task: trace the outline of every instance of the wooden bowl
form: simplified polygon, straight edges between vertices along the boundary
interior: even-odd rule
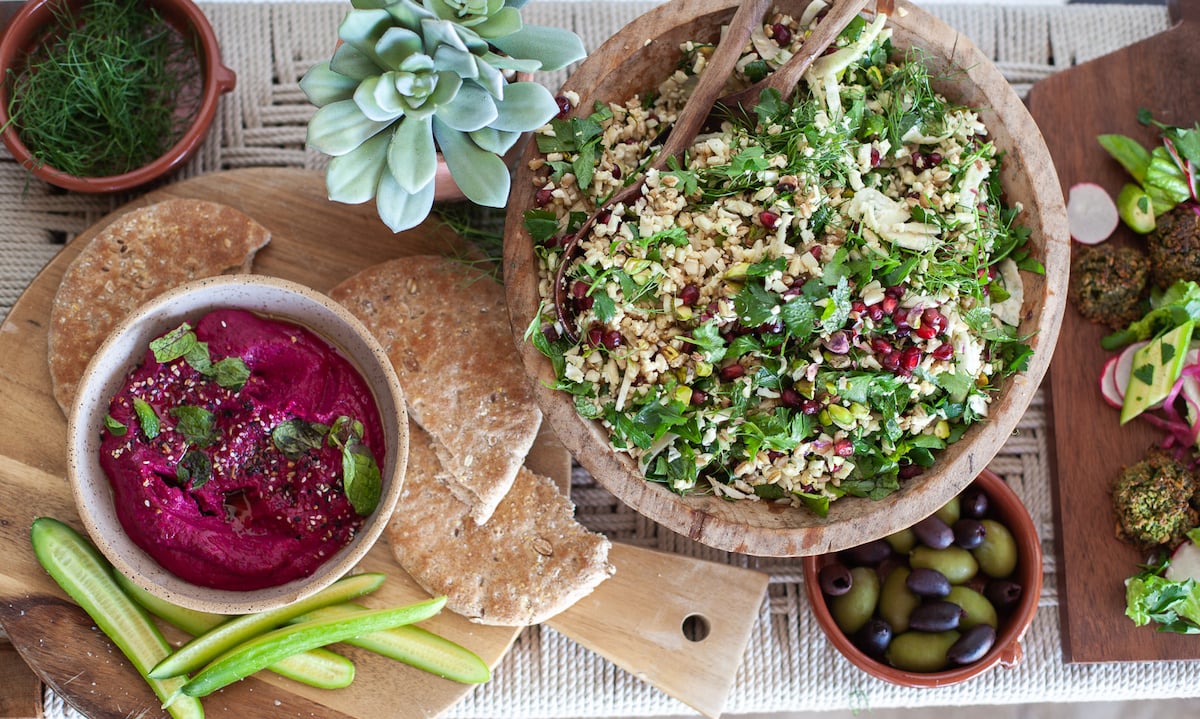
[[[827,517],[752,501],[729,501],[711,496],[679,496],[661,484],[646,482],[631,459],[612,450],[601,424],[580,418],[569,395],[550,389],[555,380],[551,362],[522,337],[539,310],[538,267],[531,238],[523,226],[523,210],[534,206],[535,190],[528,164],[537,148],[528,148],[518,170],[507,217],[504,274],[512,326],[526,370],[535,384],[538,402],[563,443],[603,486],[641,513],[671,530],[718,549],[762,556],[815,555],[854,546],[911,525],[945,503],[973,480],[1006,441],[1033,397],[1050,361],[1064,308],[1069,264],[1069,237],[1062,193],[1042,136],[1021,101],[992,63],[970,41],[927,13],[901,0],[890,22],[896,48],[920,47],[927,52],[935,88],[952,100],[978,109],[997,146],[1006,152],[1000,177],[1009,204],[1020,202],[1024,209],[1018,221],[1031,230],[1032,249],[1047,269],[1044,277],[1023,272],[1026,291],[1019,334],[1030,335],[1034,354],[1027,371],[1004,381],[990,408],[988,421],[973,425],[960,440],[941,452],[933,468],[882,500],[845,497],[832,503]],[[676,66],[681,41],[700,39],[716,40],[720,26],[732,17],[736,0],[673,0],[633,21],[591,55],[562,88],[580,94],[578,107],[590,109],[595,101],[619,101],[657,86]]]
[[[975,481],[975,485],[987,494],[991,507],[989,514],[1007,527],[1016,541],[1019,559],[1012,578],[1022,585],[1021,597],[1013,608],[1001,618],[993,647],[980,659],[973,663],[936,672],[925,673],[901,670],[871,657],[856,646],[839,628],[833,619],[817,579],[819,570],[836,557],[830,555],[806,557],[803,562],[806,593],[818,624],[832,644],[852,663],[872,676],[902,686],[928,688],[957,684],[978,676],[998,665],[1007,668],[1014,668],[1024,657],[1020,642],[1036,613],[1041,591],[1043,572],[1042,552],[1035,525],[1021,501],[1002,478],[985,469]]]
[[[100,347],[82,377],[68,421],[67,473],[81,521],[92,540],[117,570],[157,597],[188,608],[222,614],[249,613],[283,606],[310,595],[331,584],[361,561],[382,533],[399,500],[407,465],[408,427],[404,395],[388,357],[371,334],[350,312],[329,298],[297,283],[259,275],[225,275],[190,282],[164,293],[128,315]],[[255,590],[218,589],[190,582],[167,570],[130,538],[118,517],[112,488],[98,457],[110,401],[132,369],[142,361],[149,342],[185,321],[193,322],[211,310],[220,308],[241,309],[301,325],[334,346],[356,367],[373,394],[382,425],[384,456],[380,463],[381,491],[378,507],[365,519],[353,538],[307,576]]]
[[[63,5],[79,9],[87,0],[28,0],[12,18],[0,39],[0,127],[0,137],[17,162],[44,181],[64,189],[87,193],[104,193],[124,191],[146,184],[181,167],[201,145],[215,116],[220,95],[232,91],[236,82],[236,74],[222,63],[216,35],[204,14],[191,0],[146,0],[165,21],[193,43],[196,67],[189,69],[192,75],[200,75],[201,95],[195,106],[193,119],[183,134],[163,155],[143,166],[118,175],[87,177],[70,174],[38,161],[20,139],[18,127],[10,123],[11,82],[9,74],[22,66],[29,51],[41,38],[57,9]]]

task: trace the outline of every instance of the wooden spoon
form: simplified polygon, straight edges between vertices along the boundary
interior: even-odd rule
[[[801,49],[771,75],[743,90],[717,99],[751,35],[753,24],[759,22],[774,0],[745,0],[738,8],[700,77],[694,90],[677,117],[662,147],[638,179],[614,193],[591,214],[579,229],[566,241],[556,273],[554,289],[556,314],[566,336],[574,342],[579,342],[579,334],[573,318],[567,312],[568,301],[565,272],[582,238],[588,234],[599,217],[615,205],[628,202],[642,194],[646,174],[651,170],[662,170],[672,158],[679,160],[703,127],[713,108],[718,102],[727,107],[754,106],[763,90],[775,87],[786,99],[813,62],[834,42],[841,31],[866,5],[869,0],[844,0],[834,5],[804,42]],[[878,6],[891,10],[893,0],[879,0]]]

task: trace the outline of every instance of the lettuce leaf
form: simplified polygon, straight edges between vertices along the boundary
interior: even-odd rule
[[[1126,614],[1139,627],[1153,622],[1159,624],[1158,631],[1186,634],[1200,633],[1200,585],[1193,577],[1182,581],[1171,581],[1162,576],[1166,566],[1166,561],[1160,565],[1148,567],[1126,582]]]

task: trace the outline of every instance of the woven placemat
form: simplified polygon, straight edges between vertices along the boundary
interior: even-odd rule
[[[1025,660],[1013,670],[995,670],[967,684],[936,690],[905,690],[868,677],[848,663],[825,641],[805,602],[799,560],[754,558],[715,551],[668,532],[624,506],[577,468],[572,491],[582,522],[620,541],[758,569],[771,575],[770,587],[726,711],[731,713],[885,707],[1162,698],[1195,695],[1195,663],[1182,662],[1109,665],[1063,665],[1058,614],[1045,409],[1039,396],[990,467],[1010,483],[1031,510],[1044,544],[1046,576],[1040,610],[1024,641]],[[297,87],[301,74],[331,52],[336,27],[348,6],[340,3],[266,4],[204,4],[221,42],[226,63],[238,73],[237,90],[224,99],[207,144],[175,179],[221,170],[252,166],[323,167],[325,158],[304,148],[305,124],[313,111]],[[673,715],[693,713],[681,704],[546,627],[525,630],[490,681],[449,711],[451,717],[535,717]],[[1096,57],[1168,28],[1167,10],[1154,6],[1086,5],[1023,7],[932,5],[927,8],[974,41],[1023,95],[1034,82],[1062,68]],[[74,235],[127,200],[129,196],[92,197],[59,192],[30,178],[0,149],[0,318],[5,314],[39,269]],[[533,2],[523,10],[529,22],[572,28],[591,49],[656,2]],[[48,717],[78,716],[48,691],[45,708]],[[538,78],[556,88],[565,72]]]

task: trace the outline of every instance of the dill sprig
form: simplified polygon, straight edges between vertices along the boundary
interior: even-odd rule
[[[200,95],[193,49],[180,33],[140,0],[91,0],[75,13],[63,3],[55,8],[54,21],[20,67],[9,70],[10,98],[8,111],[21,139],[37,162],[80,177],[96,177],[123,174],[158,158],[179,139],[194,115]]]

